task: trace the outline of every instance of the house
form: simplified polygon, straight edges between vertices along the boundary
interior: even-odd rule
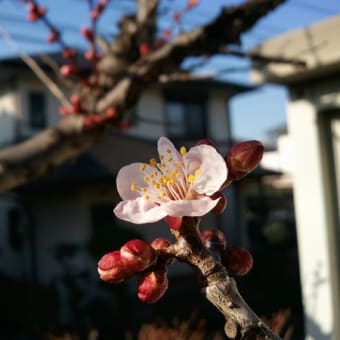
[[[288,130],[292,140],[295,157],[295,165],[293,177],[293,185],[297,226],[301,280],[302,285],[306,335],[307,339],[340,339],[340,328],[338,320],[340,313],[340,185],[340,138],[340,84],[339,80],[340,68],[340,46],[338,36],[340,28],[340,16],[337,15],[307,27],[284,34],[263,43],[256,48],[255,52],[268,56],[288,58],[298,58],[306,63],[305,67],[288,64],[269,63],[265,65],[253,62],[251,74],[254,83],[272,83],[285,85],[289,89],[290,97],[287,109]]]
[[[164,222],[146,226],[135,226],[115,219],[112,212],[113,205],[119,201],[114,178],[121,166],[138,161],[144,161],[156,156],[156,140],[163,135],[170,137],[177,145],[192,145],[200,138],[212,138],[222,152],[230,145],[230,126],[227,102],[235,95],[252,90],[251,87],[221,81],[200,79],[187,82],[173,81],[148,88],[143,94],[135,109],[131,111],[132,127],[126,132],[113,131],[96,144],[86,154],[67,164],[46,177],[32,182],[10,193],[0,196],[0,241],[1,273],[14,278],[29,281],[44,286],[53,285],[61,302],[67,299],[65,281],[69,275],[79,281],[79,286],[84,287],[97,280],[96,260],[106,252],[119,248],[124,242],[133,237],[139,237],[149,241],[158,236],[171,236]],[[58,102],[34,77],[20,60],[13,59],[0,62],[0,145],[4,146],[24,140],[46,127],[58,123]],[[227,215],[212,215],[204,219],[204,225],[225,228],[228,224],[228,235],[238,240],[237,224],[233,222],[234,193],[232,188],[228,194],[230,208]],[[187,266],[171,266],[170,277],[181,277],[180,285],[184,288],[188,271]],[[60,316],[60,321],[69,313],[67,305],[61,303],[64,309]],[[103,294],[98,291],[96,296],[103,298]],[[187,284],[189,293],[192,286]]]

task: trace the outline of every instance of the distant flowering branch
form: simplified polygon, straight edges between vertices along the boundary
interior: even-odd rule
[[[138,288],[138,296],[141,301],[147,303],[154,303],[163,297],[168,288],[167,268],[176,260],[185,262],[196,268],[202,277],[206,296],[222,313],[226,317],[225,332],[230,339],[249,339],[254,331],[258,339],[278,339],[249,308],[240,295],[232,277],[248,274],[253,265],[253,258],[245,248],[229,245],[223,232],[215,228],[200,231],[199,226],[200,218],[210,212],[221,213],[227,205],[222,190],[230,185],[234,180],[239,180],[257,167],[263,155],[263,145],[257,141],[244,142],[231,147],[224,157],[219,154],[213,142],[209,140],[201,140],[188,151],[184,146],[177,150],[169,139],[162,137],[158,141],[159,159],[153,158],[147,163],[134,163],[124,167],[119,172],[117,178],[117,189],[123,200],[115,207],[114,212],[117,217],[136,224],[150,223],[165,219],[175,239],[173,242],[163,238],[157,238],[149,244],[141,240],[131,240],[117,250],[104,255],[98,263],[98,272],[102,280],[111,283],[118,283],[129,279],[135,275],[139,275]]]

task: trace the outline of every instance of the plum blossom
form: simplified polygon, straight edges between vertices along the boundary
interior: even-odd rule
[[[118,192],[123,201],[115,207],[114,212],[117,217],[126,221],[138,224],[156,222],[167,216],[203,216],[218,204],[219,198],[213,200],[210,196],[220,189],[227,177],[227,166],[222,156],[212,146],[203,144],[192,147],[188,152],[182,146],[178,152],[170,140],[164,137],[159,137],[158,144],[159,161],[152,159],[148,163],[134,163],[123,167],[119,172],[116,180]]]

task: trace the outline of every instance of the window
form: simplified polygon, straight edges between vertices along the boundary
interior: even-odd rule
[[[206,137],[206,128],[205,105],[204,101],[184,100],[166,100],[165,115],[166,129],[169,137],[176,138],[183,138],[194,139]]]
[[[29,126],[32,128],[36,128],[38,129],[46,127],[47,123],[46,114],[46,98],[44,93],[40,92],[30,92],[28,95],[28,99],[29,121]]]

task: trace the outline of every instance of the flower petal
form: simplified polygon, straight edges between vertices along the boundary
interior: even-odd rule
[[[206,197],[195,200],[185,200],[171,201],[164,204],[163,207],[167,214],[171,216],[202,216],[206,214],[215,207],[219,200],[220,199],[213,200],[207,197]]]
[[[182,160],[182,157],[171,141],[168,138],[164,137],[160,137],[158,141],[158,151],[160,158],[162,158],[161,156],[163,156],[163,158],[162,163],[166,163],[167,168],[170,170],[175,167],[177,162]],[[171,162],[167,162],[167,158],[168,160],[169,158],[173,158]]]
[[[115,208],[114,211],[115,215],[119,218],[126,221],[137,224],[150,223],[158,221],[167,216],[167,212],[165,211],[163,206],[157,206],[152,202],[140,197],[134,200],[128,200],[120,202]]]
[[[123,200],[131,200],[141,196],[139,192],[131,190],[131,184],[136,182],[137,187],[148,187],[148,183],[144,181],[144,177],[154,171],[154,168],[147,164],[143,163],[132,163],[132,164],[122,167],[118,173],[116,180],[117,185],[117,189],[119,194]],[[141,171],[141,167],[145,167],[145,171]]]
[[[183,157],[185,167],[188,174],[192,174],[196,169],[200,169],[200,173],[195,176],[195,180],[193,184],[192,189],[201,194],[211,195],[220,189],[220,188],[227,178],[227,166],[222,156],[218,153],[214,147],[207,145],[200,145],[191,148]]]

